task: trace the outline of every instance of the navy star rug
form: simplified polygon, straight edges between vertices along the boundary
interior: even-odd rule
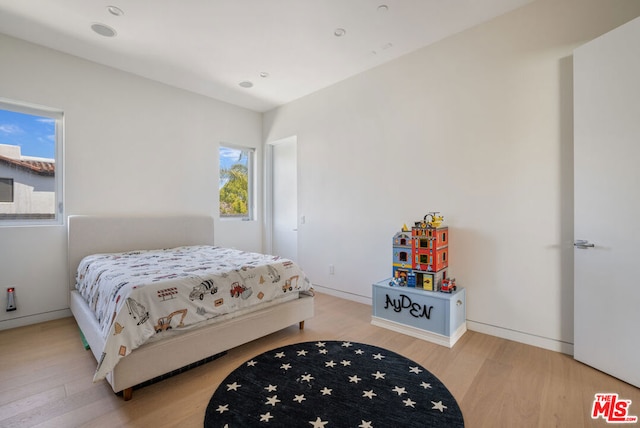
[[[204,428],[288,427],[329,428],[347,427],[351,428],[464,427],[463,415],[455,399],[439,379],[418,364],[394,352],[370,345],[352,342],[325,341],[300,343],[268,351],[249,360],[232,372],[220,385],[211,398],[205,413]]]

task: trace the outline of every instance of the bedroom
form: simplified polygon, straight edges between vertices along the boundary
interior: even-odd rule
[[[224,142],[255,146],[259,157],[264,155],[263,143],[298,134],[300,211],[308,220],[299,233],[299,260],[315,284],[346,297],[367,301],[371,282],[388,276],[389,242],[396,228],[434,208],[447,214],[450,225],[461,230],[452,245],[458,280],[468,282],[468,319],[478,327],[495,326],[491,333],[562,351],[573,342],[572,259],[558,249],[558,243],[572,239],[572,223],[567,202],[571,187],[566,138],[571,129],[570,56],[574,48],[640,15],[640,5],[635,1],[567,1],[538,1],[374,70],[362,74],[263,115],[1,35],[3,65],[0,69],[1,97],[63,108],[66,115],[65,202],[67,214],[191,213],[198,214],[217,212],[215,197],[217,143]],[[2,285],[16,284],[20,303],[20,318],[3,311],[0,323],[3,329],[67,315],[66,231],[61,227],[0,229]],[[441,155],[452,162],[440,171],[458,177],[436,190],[428,202],[409,198],[401,210],[394,210],[398,189],[388,173],[391,158],[423,151],[427,141],[440,141]],[[261,213],[257,222],[215,222],[216,244],[260,251],[264,242]],[[552,273],[542,285],[537,279],[541,265]],[[355,251],[342,244],[345,239],[364,244]],[[487,270],[487,278],[476,280],[475,272]],[[514,251],[525,255],[517,260],[508,258]],[[329,275],[327,265],[335,265],[335,274]],[[508,145],[518,135],[518,145]],[[265,201],[258,200],[258,214]],[[539,225],[528,230],[522,225]]]

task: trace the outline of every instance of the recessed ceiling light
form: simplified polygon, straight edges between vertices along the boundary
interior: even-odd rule
[[[334,35],[337,37],[341,37],[345,35],[346,34],[346,30],[342,28],[338,28],[334,31]]]
[[[249,88],[253,87],[253,83],[250,81],[243,81],[239,83],[239,87],[240,86],[244,88]]]
[[[112,28],[104,24],[99,23],[95,23],[91,25],[91,29],[98,34],[105,37],[113,37],[117,35],[117,32]]]
[[[387,5],[383,4],[379,6],[378,6],[377,10],[379,11],[377,12],[387,12],[389,8]]]
[[[269,73],[267,72],[263,72],[265,71],[259,73],[260,77],[265,78],[269,77]]]
[[[107,6],[107,9],[109,13],[115,16],[123,16],[124,14],[123,10],[115,6]]]

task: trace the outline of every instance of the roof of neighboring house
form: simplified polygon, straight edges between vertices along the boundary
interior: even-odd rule
[[[36,160],[32,160],[14,159],[3,156],[0,155],[0,163],[5,163],[17,167],[25,169],[29,171],[40,175],[51,176],[55,176],[55,163]]]

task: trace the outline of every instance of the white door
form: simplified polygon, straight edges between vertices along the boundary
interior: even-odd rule
[[[297,139],[292,137],[273,143],[272,148],[272,211],[272,253],[296,261],[298,253],[297,230],[298,215],[297,210]]]
[[[638,278],[640,257],[640,18],[629,23],[577,49],[574,53],[574,101],[575,239],[587,241],[575,247],[574,332],[574,355],[576,359],[640,388],[640,285]]]

